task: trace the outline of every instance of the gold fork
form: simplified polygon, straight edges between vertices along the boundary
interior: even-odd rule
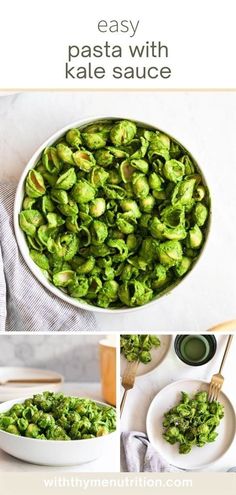
[[[224,382],[224,378],[221,373],[227,356],[228,354],[231,343],[232,343],[233,335],[230,335],[227,340],[227,344],[226,345],[225,350],[218,373],[213,375],[209,386],[208,397],[208,399],[210,402],[218,400],[219,394]]]
[[[120,408],[120,415],[122,415],[128,391],[134,387],[135,380],[137,372],[139,361],[135,361],[127,364],[124,373],[122,377],[122,385],[125,390],[121,401]]]

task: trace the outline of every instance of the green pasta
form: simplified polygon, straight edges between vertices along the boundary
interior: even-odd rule
[[[148,335],[140,334],[142,335],[135,334],[129,335],[120,335],[120,346],[121,354],[124,355],[128,362],[140,361],[141,363],[146,364],[150,362],[152,358],[151,353],[151,349],[158,348],[161,344],[160,339],[155,335]]]
[[[81,129],[71,129],[59,140],[44,150],[35,168],[29,171],[25,183],[25,194],[19,218],[20,226],[26,236],[30,255],[49,281],[71,297],[95,306],[106,308],[135,307],[143,305],[168,291],[181,280],[197,260],[205,241],[208,224],[210,203],[208,192],[198,167],[185,149],[166,134],[137,126],[133,121],[121,120],[96,122]]]
[[[45,392],[42,394],[37,394],[21,403],[17,403],[8,411],[0,414],[0,430],[16,435],[43,440],[79,440],[93,438],[109,434],[116,430],[116,414],[115,409],[109,406],[103,406],[89,399],[73,397],[67,397],[60,393]]]
[[[208,443],[214,442],[218,435],[216,429],[224,415],[224,406],[217,401],[209,402],[207,395],[207,392],[199,392],[192,398],[186,393],[182,391],[182,397],[179,403],[165,414],[163,423],[164,431],[163,436],[166,441],[172,445],[176,443],[179,445],[179,454],[187,454],[191,451],[193,446],[202,447]]]

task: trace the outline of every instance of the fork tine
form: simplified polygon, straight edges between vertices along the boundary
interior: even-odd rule
[[[213,401],[213,397],[214,391],[212,388],[211,393],[209,397],[209,402],[212,402]]]
[[[210,402],[213,402],[215,399],[215,392],[216,392],[215,388],[215,384],[213,384],[212,387],[211,391]]]
[[[213,400],[217,401],[219,397],[220,391],[222,387],[222,384],[218,383],[216,389],[215,399]]]
[[[209,393],[209,401],[211,402],[215,400],[216,390],[216,384],[213,380],[210,384]]]
[[[220,391],[222,387],[222,383],[218,382],[217,382],[213,380],[210,384],[208,395],[208,398],[210,402],[217,401],[219,396]]]
[[[211,381],[209,386],[208,397],[209,402],[212,402],[213,398],[212,400],[213,397],[214,389],[214,382]]]

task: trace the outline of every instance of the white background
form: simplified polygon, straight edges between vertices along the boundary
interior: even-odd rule
[[[203,169],[209,185],[213,201],[213,212],[211,232],[206,249],[194,270],[171,294],[160,299],[149,308],[140,309],[128,315],[116,315],[96,314],[98,329],[103,332],[116,331],[143,332],[202,332],[219,322],[236,318],[236,238],[235,234],[236,208],[236,141],[235,137],[236,121],[236,93],[232,92],[219,93],[201,92],[97,92],[43,93],[25,93],[0,98],[0,181],[17,181],[30,157],[40,144],[54,132],[68,123],[96,114],[128,116],[149,122],[162,128],[180,140],[193,154]]]
[[[236,78],[235,61],[235,0],[164,0],[129,0],[112,1],[104,0],[83,2],[76,0],[43,0],[36,2],[29,0],[7,0],[1,4],[0,52],[1,68],[0,88],[63,88],[120,87],[185,88],[198,88],[202,87],[215,88],[235,87]],[[172,69],[172,78],[165,80],[116,80],[108,77],[104,79],[80,80],[65,79],[64,70],[68,45],[102,45],[107,41],[111,44],[121,44],[124,49],[123,66],[130,65],[131,60],[126,55],[125,47],[129,42],[142,44],[148,41],[161,41],[169,46],[169,58],[149,60],[148,65],[170,65]],[[126,19],[135,22],[139,19],[140,23],[136,36],[131,39],[128,34],[103,34],[98,31],[97,24],[102,19],[109,21]],[[110,74],[110,64],[121,65],[120,59],[102,59],[98,58],[94,60],[96,65],[104,65]],[[86,65],[89,60],[81,58],[75,65]],[[147,60],[133,60],[134,66],[138,61],[140,66],[146,65]]]
[[[169,384],[179,380],[201,380],[210,382],[212,375],[218,371],[227,340],[227,336],[216,336],[217,340],[217,350],[213,359],[205,365],[196,367],[188,366],[177,358],[173,346],[175,337],[173,336],[172,348],[166,358],[159,367],[150,374],[136,379],[135,388],[128,393],[126,401],[121,423],[121,431],[137,431],[146,432],[146,418],[149,407],[156,394],[163,388]],[[223,390],[231,401],[234,407],[236,406],[235,389],[236,362],[235,358],[236,348],[236,342],[234,338],[223,371],[225,379]],[[225,471],[236,465],[236,459],[235,455],[236,449],[236,438],[225,456],[205,469],[207,471]],[[215,444],[212,444],[213,449]]]

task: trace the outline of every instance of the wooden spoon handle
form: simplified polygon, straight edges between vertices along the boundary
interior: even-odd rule
[[[223,331],[229,331],[236,330],[236,319],[234,320],[232,320],[221,323],[218,324],[213,327],[212,327],[207,331],[214,333],[214,332]]]

